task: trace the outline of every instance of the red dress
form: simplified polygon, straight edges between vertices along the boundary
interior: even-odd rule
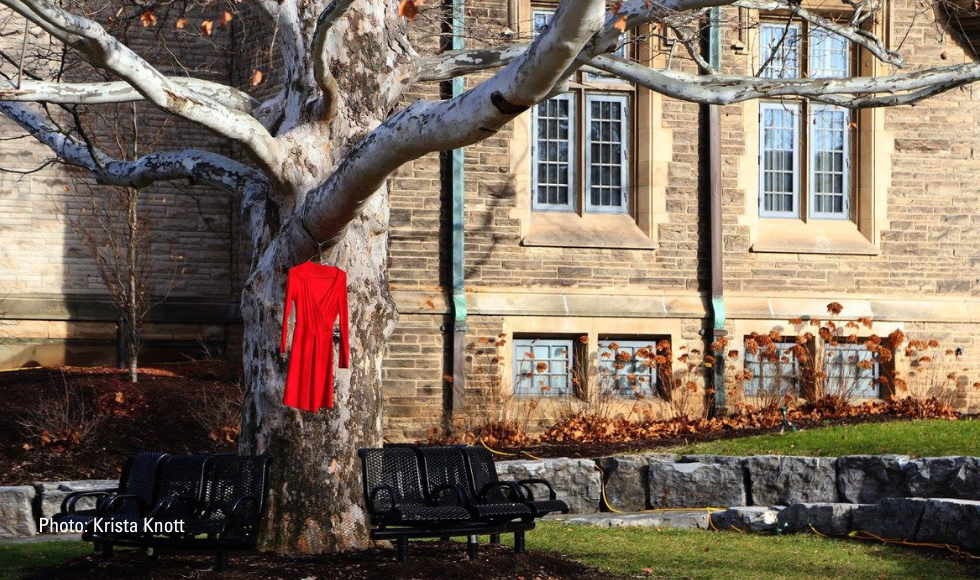
[[[341,336],[339,368],[349,368],[348,308],[346,274],[340,268],[307,262],[291,269],[288,273],[281,345],[281,352],[285,353],[288,346],[288,334],[289,318],[292,305],[296,304],[296,319],[283,404],[312,412],[325,408],[333,408],[333,328],[338,316]]]

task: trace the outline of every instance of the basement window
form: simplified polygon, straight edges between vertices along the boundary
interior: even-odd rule
[[[598,355],[598,386],[600,394],[610,394],[618,397],[633,398],[648,398],[656,396],[657,366],[655,362],[657,341],[618,340],[610,339],[600,341]]]
[[[778,393],[782,395],[793,392],[798,384],[798,365],[793,349],[796,342],[774,342],[771,347],[764,347],[757,344],[753,347],[749,347],[749,339],[747,339],[745,348],[744,367],[753,376],[744,383],[744,394],[749,397],[770,396]]]
[[[837,395],[847,399],[872,399],[881,397],[879,386],[880,364],[878,355],[870,350],[863,344],[825,344],[824,349],[824,371],[826,375],[825,392],[830,395]]]
[[[570,339],[532,338],[514,339],[514,371],[513,392],[515,396],[556,397],[566,397],[572,394],[573,345]]]

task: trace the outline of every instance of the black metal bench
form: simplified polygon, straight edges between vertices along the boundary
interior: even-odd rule
[[[145,548],[155,557],[161,552],[175,550],[207,550],[216,552],[216,570],[224,571],[227,565],[227,555],[230,550],[255,549],[257,528],[264,510],[268,486],[269,458],[255,456],[217,455],[208,457],[196,456],[170,457],[161,472],[152,503],[133,497],[118,496],[100,504],[99,515],[110,522],[137,522],[137,531],[121,530],[112,527],[107,531],[90,530],[85,539],[101,544],[104,555],[110,556],[114,545]],[[159,529],[147,531],[141,523],[150,519]],[[181,529],[166,530],[167,524],[181,522]],[[139,515],[132,515],[135,507]]]
[[[127,459],[124,463],[121,471],[119,485],[115,488],[71,493],[64,498],[59,513],[54,515],[52,519],[58,523],[82,524],[86,536],[89,532],[92,522],[99,514],[100,508],[113,498],[119,495],[137,497],[144,502],[153,502],[157,481],[161,466],[167,459],[168,455],[160,452],[141,452],[134,457]],[[96,501],[96,507],[89,509],[77,509],[78,501],[93,497]]]
[[[504,482],[499,479],[492,453],[482,446],[469,446],[464,448],[474,488],[479,495],[500,493],[493,490],[502,489],[501,485],[515,485],[522,496],[523,503],[528,506],[536,518],[543,517],[548,514],[554,512],[568,513],[569,507],[564,501],[557,498],[557,494],[550,482],[543,479],[525,479],[512,482]],[[547,492],[547,499],[534,496],[534,489],[543,487]]]
[[[362,449],[358,452],[362,462],[363,492],[370,519],[372,539],[395,541],[399,562],[406,563],[408,539],[466,537],[469,559],[476,559],[478,554],[478,536],[489,535],[492,542],[499,542],[500,535],[513,533],[515,553],[525,553],[525,532],[534,528],[535,512],[520,484],[498,481],[491,485],[474,480],[465,447],[424,447],[392,446],[378,449]]]
[[[201,497],[208,469],[215,456],[207,455],[178,455],[164,457],[153,485],[153,493],[148,497],[141,494],[117,494],[109,497],[101,503],[97,511],[99,516],[104,522],[115,525],[132,524],[141,530],[145,521],[170,522],[181,521],[192,516],[190,505]],[[112,554],[112,542],[102,542],[101,547],[104,557],[109,558]],[[83,536],[83,540],[120,534],[95,534],[90,528]],[[126,537],[132,537],[134,533],[126,533]]]

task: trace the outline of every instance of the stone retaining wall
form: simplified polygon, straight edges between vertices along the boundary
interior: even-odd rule
[[[804,504],[875,504],[887,498],[925,497],[980,501],[980,457],[941,457],[914,459],[902,455],[825,457],[763,456],[741,457],[706,455],[676,456],[668,453],[603,457],[595,460],[548,459],[498,462],[498,469],[504,478],[539,477],[552,481],[560,497],[568,502],[574,514],[606,511],[602,501],[603,479],[607,501],[613,508],[625,511],[638,511],[654,508],[761,506]]]
[[[804,521],[816,512],[833,532],[851,525],[842,518],[887,518],[893,498],[945,498],[941,500],[913,500],[901,504],[903,510],[920,501],[924,512],[898,516],[903,526],[909,521],[919,522],[938,509],[953,519],[977,515],[975,503],[980,501],[980,457],[942,457],[915,459],[898,455],[827,458],[780,456],[733,457],[705,455],[679,456],[656,454],[603,457],[595,460],[565,458],[498,462],[498,471],[503,479],[544,478],[551,482],[560,498],[566,501],[574,514],[606,511],[602,497],[604,484],[607,503],[621,511],[640,511],[652,508],[754,507],[764,509],[728,514],[743,523],[759,518],[770,519],[765,510],[777,506],[791,506],[779,512],[788,523]],[[40,482],[30,486],[0,487],[0,537],[36,535],[39,518],[56,514],[65,496],[72,491],[111,488],[116,482],[109,480]],[[846,506],[874,504],[879,513]],[[928,502],[946,501],[942,506]]]
[[[24,537],[38,535],[40,517],[48,518],[59,512],[64,499],[69,493],[79,491],[89,491],[115,488],[119,482],[115,480],[76,480],[78,481],[39,482],[29,485],[0,487],[0,538]],[[76,509],[91,509],[95,507],[94,498],[82,498],[76,505]]]
[[[973,552],[980,552],[980,501],[939,498],[887,498],[876,504],[816,503],[766,507],[756,506],[731,508],[710,514],[712,527],[719,530],[736,529],[743,532],[816,533],[831,536],[844,536],[853,532],[868,534],[884,539],[958,546]]]

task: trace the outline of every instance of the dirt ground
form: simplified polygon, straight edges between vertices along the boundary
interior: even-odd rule
[[[209,554],[164,554],[152,565],[141,551],[119,551],[111,561],[103,562],[95,555],[76,559],[57,567],[40,570],[26,580],[129,580],[136,577],[151,580],[216,580],[232,578],[236,580],[409,580],[413,579],[440,580],[478,579],[483,580],[613,580],[609,574],[557,556],[532,552],[526,555],[516,555],[508,547],[481,545],[479,561],[467,561],[465,544],[449,542],[412,542],[410,548],[408,565],[401,565],[396,561],[394,550],[378,548],[360,552],[317,556],[281,555],[263,553],[231,554],[227,571],[221,575],[213,570],[213,557]]]
[[[240,398],[240,370],[233,364],[217,361],[164,365],[143,370],[135,386],[122,371],[107,367],[84,368],[80,367],[48,368],[0,372],[0,485],[23,484],[37,481],[117,477],[123,459],[141,450],[157,450],[175,453],[216,452],[234,450],[232,431],[237,431],[236,403]],[[23,425],[26,421],[47,426],[45,433],[31,435]],[[96,426],[78,441],[77,432],[93,422]]]

